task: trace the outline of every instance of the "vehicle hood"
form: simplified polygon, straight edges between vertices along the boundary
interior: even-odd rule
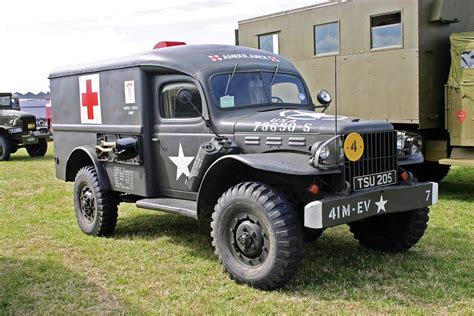
[[[362,133],[376,131],[386,131],[393,130],[393,126],[386,121],[382,121],[364,120],[357,118],[338,115],[336,120],[335,116],[307,110],[291,109],[278,109],[262,112],[257,112],[237,119],[234,126],[234,130],[235,134],[261,133],[269,133],[277,135],[282,134],[311,134],[334,135],[336,131],[337,124],[337,134],[346,134],[352,132],[358,132]]]
[[[0,118],[17,118],[21,117],[22,118],[31,118],[31,117],[35,118],[35,116],[29,113],[21,111],[13,110],[0,110]]]

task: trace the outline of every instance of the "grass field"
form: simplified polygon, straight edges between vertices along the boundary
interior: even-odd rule
[[[456,167],[440,185],[440,203],[431,209],[429,227],[423,239],[409,252],[402,254],[386,254],[364,249],[351,237],[346,226],[327,230],[318,242],[306,246],[303,266],[296,278],[283,291],[265,292],[235,284],[223,274],[211,247],[208,224],[168,214],[138,210],[132,205],[121,205],[116,233],[112,238],[92,238],[81,233],[75,221],[72,199],[72,184],[57,180],[54,176],[54,165],[52,149],[44,159],[30,159],[24,150],[20,150],[9,162],[0,162],[0,314],[139,313],[234,313],[344,313],[355,314],[378,313],[443,313],[472,314],[474,310],[474,169]]]

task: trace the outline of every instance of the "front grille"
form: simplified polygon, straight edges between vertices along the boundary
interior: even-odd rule
[[[23,134],[27,134],[31,131],[35,131],[36,129],[36,121],[35,117],[24,117],[22,118],[21,119],[21,125],[23,130]]]
[[[397,174],[397,131],[387,131],[385,132],[374,132],[361,134],[364,141],[364,152],[360,160],[354,162],[350,161],[346,158],[344,162],[344,172],[345,180],[349,182],[352,186],[354,177],[375,174],[387,171],[395,170]]]

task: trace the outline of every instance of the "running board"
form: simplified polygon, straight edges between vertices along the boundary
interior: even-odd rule
[[[155,198],[151,199],[144,199],[136,201],[136,207],[140,208],[159,211],[176,214],[196,219],[198,219],[197,212],[197,201],[192,201],[179,199],[167,198]]]

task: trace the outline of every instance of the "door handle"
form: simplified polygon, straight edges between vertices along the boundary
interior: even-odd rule
[[[152,138],[152,142],[160,142],[159,138]]]

